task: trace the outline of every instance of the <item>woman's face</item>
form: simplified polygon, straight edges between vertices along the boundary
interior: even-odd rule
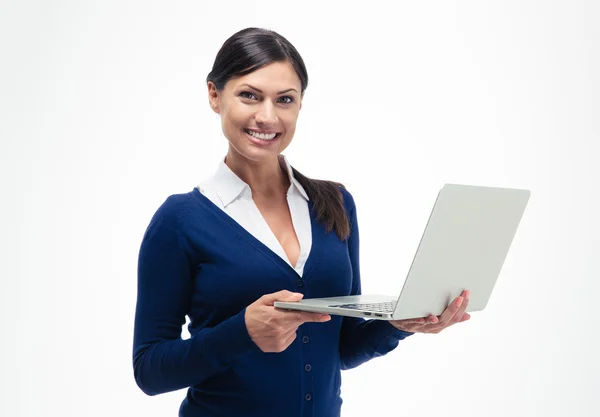
[[[260,161],[273,158],[283,152],[292,140],[295,130],[297,118],[301,107],[301,81],[288,61],[272,63],[244,76],[232,78],[227,82],[222,91],[217,91],[213,82],[208,83],[210,105],[216,113],[220,114],[223,132],[235,152],[252,161]]]

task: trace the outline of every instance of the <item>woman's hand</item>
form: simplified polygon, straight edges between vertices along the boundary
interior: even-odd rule
[[[439,317],[432,315],[426,318],[410,319],[405,320],[389,321],[393,326],[403,331],[421,333],[438,333],[454,324],[469,320],[470,315],[465,312],[468,305],[470,293],[467,289],[462,294],[453,301]]]
[[[277,309],[273,306],[275,301],[299,301],[304,295],[300,293],[294,293],[285,290],[275,293],[265,295],[246,308],[245,321],[248,333],[256,345],[264,352],[282,352],[295,340],[297,328],[305,322],[324,322],[328,321],[332,318],[327,314],[314,313],[297,311],[284,311]]]

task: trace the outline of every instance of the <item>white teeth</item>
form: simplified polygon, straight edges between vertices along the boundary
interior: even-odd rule
[[[276,133],[268,134],[264,134],[256,132],[249,130],[245,131],[250,134],[252,136],[256,138],[258,138],[262,140],[273,140],[277,135]]]

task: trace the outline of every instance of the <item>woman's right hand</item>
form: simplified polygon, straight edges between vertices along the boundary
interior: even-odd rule
[[[285,301],[292,302],[302,300],[303,294],[283,290],[275,293],[265,295],[246,308],[245,321],[248,333],[255,344],[264,352],[282,352],[295,340],[297,328],[305,322],[326,322],[332,318],[327,314],[315,313],[297,311],[285,311],[274,308],[274,302],[279,301]]]

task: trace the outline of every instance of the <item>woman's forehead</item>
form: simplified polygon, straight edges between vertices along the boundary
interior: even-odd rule
[[[269,92],[273,91],[278,92],[292,88],[300,93],[301,81],[290,62],[275,62],[264,66],[248,74],[230,79],[231,86],[235,88],[244,85]]]

